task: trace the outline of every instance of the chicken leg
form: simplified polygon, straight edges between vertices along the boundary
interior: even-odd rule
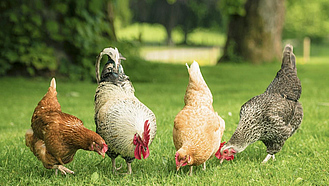
[[[189,176],[192,176],[193,174],[193,166],[190,166],[190,169]],[[203,165],[203,170],[206,170],[206,162],[204,162]]]
[[[265,164],[269,159],[273,158],[274,161],[275,159],[274,153],[273,155],[269,154],[268,154],[264,160],[263,159],[262,164]]]
[[[122,168],[122,164],[121,163],[120,167],[116,167],[115,158],[111,158],[112,162],[112,168],[113,174],[116,174],[116,171],[120,170]]]
[[[121,173],[119,174],[127,175],[131,175],[132,173],[131,163],[128,163],[127,161],[127,172],[125,173]],[[120,167],[121,169],[121,166]]]
[[[126,174],[132,174],[132,172],[131,163],[128,163],[127,161],[127,168],[128,170]]]
[[[193,166],[190,166],[190,169],[189,176],[192,176],[193,174],[192,170],[193,172]]]

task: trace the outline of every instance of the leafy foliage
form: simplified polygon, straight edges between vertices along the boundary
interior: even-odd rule
[[[194,29],[199,28],[216,28],[216,29],[221,31],[224,26],[221,9],[220,8],[220,1],[216,0],[210,0],[206,1],[200,0],[195,0],[193,1],[186,1],[186,13],[183,12],[184,17],[185,18],[181,21],[179,26],[183,28],[184,33],[187,34],[191,33]]]
[[[206,1],[200,0],[140,0],[131,0],[130,7],[134,15],[132,20],[138,22],[157,23],[162,25],[165,27],[167,34],[167,44],[173,44],[172,38],[171,34],[174,28],[180,28],[184,33],[184,43],[187,44],[187,35],[197,28],[209,28],[214,27],[219,30],[223,27],[223,23],[222,18],[219,7],[219,0],[210,0]],[[140,11],[145,9],[148,11]]]
[[[328,11],[329,7],[329,1],[325,0],[317,0],[313,1],[301,0],[300,1],[288,0],[286,4],[286,15],[283,36],[286,38],[297,38],[310,37],[313,39],[318,39],[328,37],[329,23],[329,15]]]
[[[10,1],[1,2],[1,27],[7,29],[1,29],[0,34],[1,43],[0,46],[1,51],[0,66],[0,75],[9,74],[17,71],[21,74],[34,75],[45,73],[52,75],[57,72],[64,74],[73,80],[94,78],[94,62],[93,60],[102,49],[112,44],[114,40],[107,15],[107,3],[114,3],[103,0],[72,0],[50,1],[37,0],[23,1],[14,0]]]
[[[237,15],[244,16],[246,13],[244,6],[247,0],[234,0],[236,1],[228,0],[222,0],[220,3],[220,7],[222,11],[223,14],[227,16],[230,15]]]

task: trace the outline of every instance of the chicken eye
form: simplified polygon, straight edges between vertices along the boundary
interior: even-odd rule
[[[224,150],[224,154],[227,154],[228,150]]]

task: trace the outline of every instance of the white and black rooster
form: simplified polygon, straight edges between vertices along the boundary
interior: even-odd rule
[[[132,173],[131,163],[135,159],[147,158],[149,155],[149,146],[152,142],[156,134],[156,118],[153,112],[136,98],[134,94],[135,90],[129,78],[125,73],[121,64],[121,60],[126,58],[121,56],[117,48],[106,48],[97,56],[96,67],[96,78],[98,85],[95,96],[95,116],[96,132],[105,140],[108,145],[108,149],[107,154],[112,160],[113,173],[120,169],[116,167],[115,159],[119,154],[124,158],[127,164],[127,175]],[[108,55],[108,61],[105,65],[100,76],[99,71],[100,62],[103,55]]]

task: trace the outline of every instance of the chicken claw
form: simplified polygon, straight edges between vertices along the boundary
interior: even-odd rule
[[[121,175],[131,175],[132,173],[131,163],[127,163],[127,172],[123,173],[118,173]],[[121,167],[120,166],[120,168],[121,168]]]
[[[66,175],[66,173],[74,174],[74,172],[67,168],[62,165],[55,165],[54,164],[53,169],[57,169],[56,170],[55,174],[57,175],[58,171],[59,169],[63,175]]]

